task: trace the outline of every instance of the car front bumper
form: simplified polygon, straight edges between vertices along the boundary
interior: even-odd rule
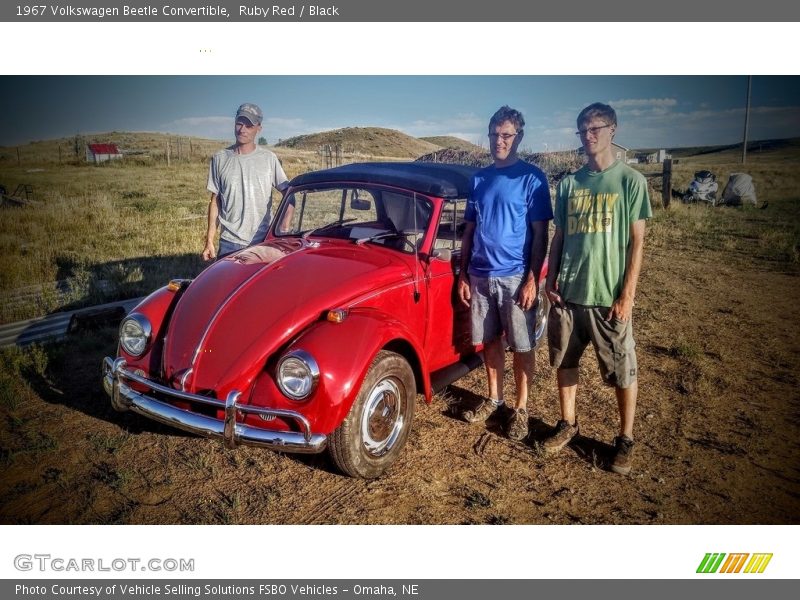
[[[131,411],[167,425],[202,436],[222,439],[226,447],[233,448],[239,445],[248,445],[262,447],[283,452],[304,453],[318,453],[325,449],[328,437],[323,434],[312,434],[308,420],[303,415],[294,411],[257,407],[237,403],[242,393],[233,389],[224,401],[177,390],[158,384],[128,369],[125,359],[105,357],[102,364],[104,388],[111,398],[111,405],[118,411]],[[225,412],[224,420],[218,419],[179,408],[131,388],[126,381],[133,381],[163,395],[184,401],[209,405]],[[279,417],[297,422],[302,432],[278,431],[259,428],[237,422],[237,414],[258,414],[265,417]]]

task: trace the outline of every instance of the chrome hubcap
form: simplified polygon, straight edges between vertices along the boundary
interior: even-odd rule
[[[377,457],[384,455],[393,447],[398,438],[403,427],[404,419],[400,389],[397,382],[390,377],[382,380],[371,390],[365,406],[361,421],[361,436],[365,447],[368,453]]]
[[[537,344],[545,332],[547,323],[547,314],[545,308],[545,302],[544,293],[540,292],[536,309],[535,319],[534,344]]]

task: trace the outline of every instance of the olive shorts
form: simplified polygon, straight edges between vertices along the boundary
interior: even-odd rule
[[[472,342],[475,345],[488,343],[498,338],[505,332],[509,348],[515,352],[527,352],[533,349],[536,314],[535,306],[525,312],[517,303],[523,280],[523,274],[509,276],[486,278],[470,275]]]
[[[548,320],[548,337],[550,362],[553,367],[567,369],[577,368],[581,357],[587,345],[591,342],[595,350],[604,383],[626,389],[637,379],[637,363],[632,328],[632,320],[621,321],[616,318],[606,321],[610,308],[606,307],[589,307],[567,303],[566,309],[554,305],[550,308]]]

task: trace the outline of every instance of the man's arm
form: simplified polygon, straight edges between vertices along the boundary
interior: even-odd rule
[[[606,320],[610,320],[615,317],[621,321],[630,320],[634,303],[635,294],[643,260],[643,251],[645,232],[645,219],[640,219],[631,224],[630,229],[631,238],[627,252],[627,265],[621,294],[613,304]]]
[[[539,280],[543,263],[545,258],[547,247],[547,227],[548,221],[535,221],[530,224],[533,233],[533,237],[531,241],[530,258],[530,268],[527,274],[519,296],[518,303],[523,310],[529,310],[535,303],[539,287]]]
[[[548,266],[548,272],[545,287],[546,294],[551,303],[564,308],[564,302],[560,295],[557,284],[557,280],[562,256],[563,246],[563,231],[560,227],[556,226],[554,236],[551,242]]]
[[[468,270],[476,225],[475,222],[465,221],[465,229],[462,237],[461,254],[461,268],[458,281],[458,294],[463,304],[469,306],[471,297]]]
[[[214,244],[214,240],[219,224],[219,210],[217,194],[212,193],[208,208],[208,219],[207,226],[206,241],[202,256],[203,260],[213,260],[216,256],[216,250]]]
[[[295,206],[293,202],[290,202],[286,207],[280,223],[277,228],[277,232],[282,234],[286,234],[291,232]]]

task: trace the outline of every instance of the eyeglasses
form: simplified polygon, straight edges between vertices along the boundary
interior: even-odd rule
[[[612,126],[608,123],[607,125],[595,127],[592,127],[585,129],[580,130],[575,132],[576,136],[583,137],[589,134],[596,136],[600,132],[598,131]]]
[[[499,138],[504,141],[508,141],[512,139],[517,136],[519,132],[513,134],[507,133],[500,134],[494,133],[489,133],[488,136],[491,139],[495,139]]]

